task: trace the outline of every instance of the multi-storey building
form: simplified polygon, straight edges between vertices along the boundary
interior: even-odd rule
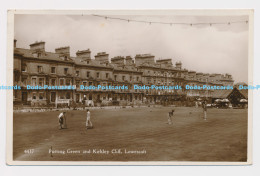
[[[194,71],[189,71],[182,68],[182,63],[177,61],[174,66],[171,59],[165,59],[155,60],[155,56],[148,54],[140,54],[136,55],[134,60],[131,56],[119,56],[109,59],[109,54],[102,52],[96,54],[94,59],[91,58],[91,52],[89,49],[76,52],[76,57],[71,56],[69,46],[65,47],[56,48],[54,53],[45,51],[45,42],[36,42],[30,45],[30,49],[20,48],[16,47],[16,40],[14,40],[14,85],[20,86],[21,90],[14,90],[14,104],[19,104],[36,106],[41,105],[48,105],[69,104],[72,102],[88,105],[129,105],[151,103],[171,102],[193,98],[204,97],[210,97],[212,90],[206,90],[186,89],[184,85],[196,86],[208,85],[211,86],[218,85],[222,86],[233,85],[233,80],[231,75],[197,73]],[[27,85],[32,86],[70,86],[74,88],[62,90],[57,89],[28,89]],[[124,89],[82,89],[82,86],[99,86],[113,86],[128,87]],[[134,86],[153,86],[171,86],[177,89],[134,89]]]

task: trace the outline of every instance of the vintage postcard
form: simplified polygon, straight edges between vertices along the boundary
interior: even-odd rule
[[[7,90],[7,165],[14,165],[245,165],[252,164],[252,99],[253,79],[253,10],[236,10],[95,10],[65,11],[9,10],[8,15],[8,29],[7,84],[0,88]]]

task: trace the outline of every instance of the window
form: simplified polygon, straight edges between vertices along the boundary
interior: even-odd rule
[[[91,77],[90,76],[90,72],[87,72],[87,78]]]
[[[122,76],[122,80],[124,81],[125,80],[125,76]]]
[[[41,92],[39,94],[39,99],[42,100],[43,100],[44,96],[44,94],[45,93]]]
[[[60,79],[60,86],[63,86],[64,84],[64,79]]]
[[[130,76],[130,81],[132,81],[132,76]]]
[[[19,80],[19,76],[18,72],[15,72],[14,74],[14,78],[17,83]]]
[[[92,86],[92,82],[89,82],[89,86]]]
[[[92,94],[89,94],[89,100],[92,100]]]
[[[36,78],[32,78],[32,86],[36,86]]]
[[[87,84],[87,82],[85,80],[83,83],[84,88]]]
[[[96,75],[97,75],[97,79],[98,78],[100,77],[100,73],[98,71]]]
[[[76,88],[79,88],[80,86],[80,81],[77,80],[76,83]]]
[[[70,95],[71,96],[69,91],[68,93],[67,91],[66,95],[66,99],[70,99]]]
[[[34,100],[36,100],[36,93],[33,93],[32,98]]]
[[[60,97],[58,98],[62,99],[65,99],[64,92],[60,92]]]
[[[22,64],[21,69],[22,72],[26,72],[27,70],[27,65],[26,64]]]
[[[66,85],[69,86],[70,84],[70,79],[66,79]]]
[[[44,86],[44,78],[39,78],[39,86]]]
[[[41,57],[41,53],[37,53],[37,56],[38,58]]]
[[[56,86],[56,79],[51,79],[51,86]]]
[[[56,67],[51,67],[51,72],[52,74],[56,73]]]
[[[42,66],[38,66],[38,73],[42,73],[43,71],[43,67]]]
[[[114,79],[116,82],[117,78],[117,75],[114,75]]]
[[[106,78],[110,77],[109,76],[109,73],[106,73]]]
[[[79,71],[76,71],[76,76],[79,76]]]
[[[89,64],[89,61],[87,61],[87,64]]]
[[[68,74],[68,68],[64,68],[64,74]]]
[[[22,83],[26,85],[27,83],[27,78],[22,78]]]
[[[139,77],[135,78],[138,80],[136,81],[139,81]]]

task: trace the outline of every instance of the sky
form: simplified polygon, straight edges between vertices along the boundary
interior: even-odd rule
[[[92,60],[98,52],[107,52],[110,58],[117,56],[127,56],[129,55],[133,57],[137,54],[151,54],[155,56],[155,59],[166,59],[171,58],[174,64],[178,61],[182,61],[182,67],[194,71],[206,73],[228,73],[232,75],[235,82],[248,82],[248,25],[246,22],[238,23],[231,23],[233,22],[249,20],[247,16],[194,16],[138,15],[113,15],[112,17],[134,20],[163,22],[186,23],[212,23],[223,22],[227,24],[213,25],[173,25],[120,21],[122,20],[107,19],[90,15],[48,15],[20,14],[15,16],[14,37],[17,41],[17,48],[29,48],[29,45],[37,41],[46,41],[45,50],[53,53],[57,47],[70,46],[70,50],[71,56],[75,56],[75,53],[79,50],[90,49]],[[227,22],[231,22],[230,26]]]

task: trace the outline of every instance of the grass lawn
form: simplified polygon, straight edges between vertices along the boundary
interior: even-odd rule
[[[67,111],[67,124],[68,128],[63,130],[58,130],[58,117],[59,111],[51,112],[46,112],[14,113],[13,155],[13,159],[19,161],[247,161],[247,122],[248,118],[246,109],[208,109],[208,118],[205,122],[202,117],[202,109],[191,108],[185,107],[175,108],[173,121],[173,125],[166,124],[167,120],[167,113],[173,108],[167,107],[156,108],[141,108],[107,109],[91,110],[91,119],[95,129],[85,130],[86,115],[86,111]],[[59,151],[65,151],[65,154],[52,152],[52,154],[48,151],[51,149]],[[102,150],[109,151],[109,153],[96,153],[92,150]],[[144,151],[147,153],[125,153],[125,151]],[[121,149],[122,153],[111,153],[114,149]],[[29,149],[35,150],[30,154],[24,152]],[[84,151],[89,151],[92,153],[81,153]],[[72,151],[76,153],[69,153]]]

